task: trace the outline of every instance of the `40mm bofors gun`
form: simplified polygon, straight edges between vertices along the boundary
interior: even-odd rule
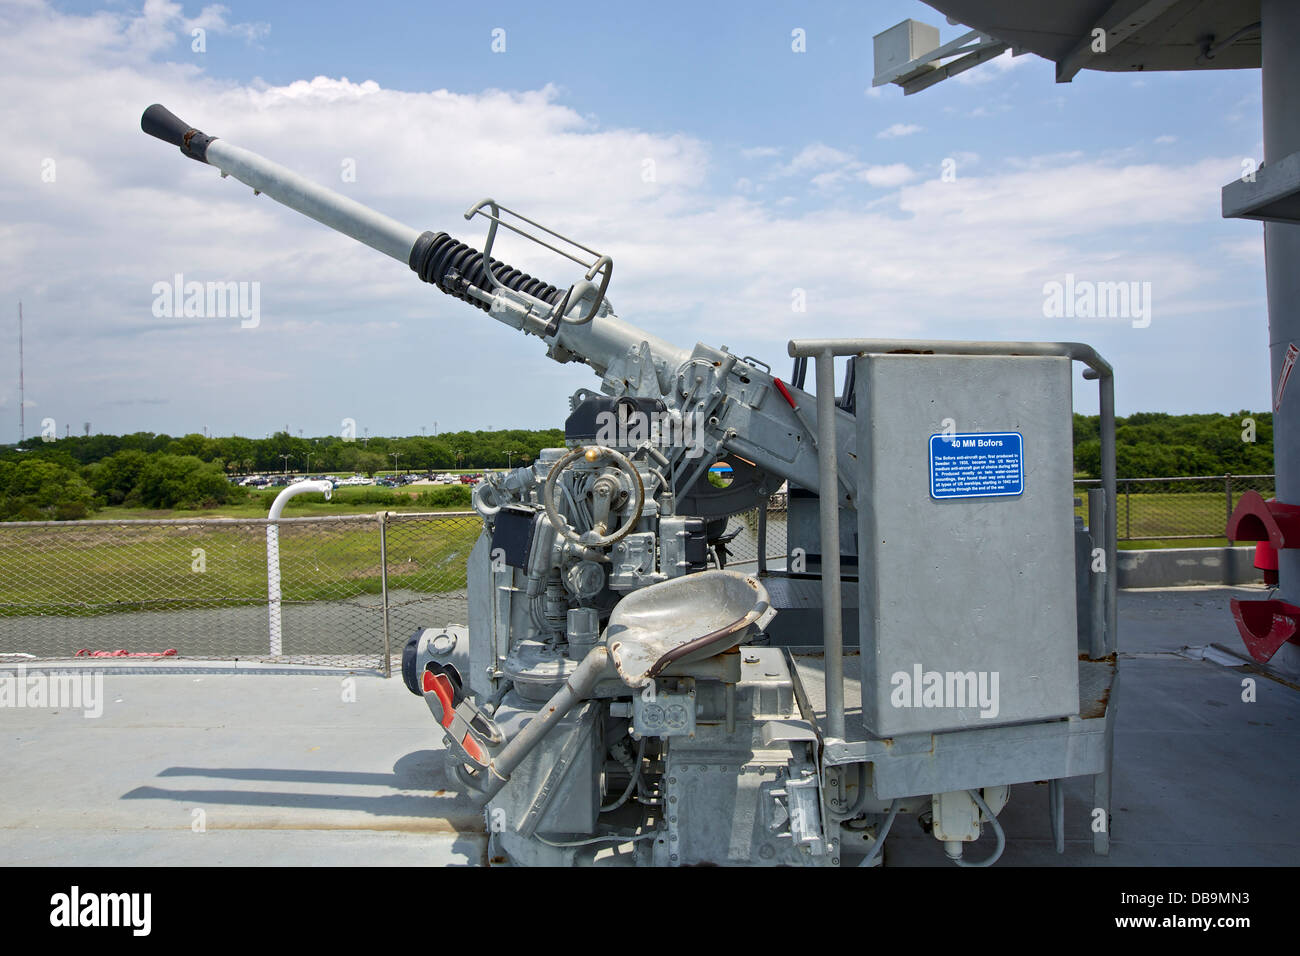
[[[949,343],[791,342],[797,370],[787,385],[761,360],[701,344],[685,350],[616,317],[608,295],[612,260],[486,198],[464,214],[488,221],[482,252],[442,232],[417,231],[240,147],[200,132],[156,104],[141,117],[143,130],[262,193],[409,266],[424,282],[545,343],[550,359],[588,364],[599,378],[599,391],[580,389],[571,398],[563,448],[543,450],[535,463],[486,478],[472,493],[485,527],[467,562],[469,625],[423,628],[403,648],[402,677],[441,725],[449,772],[483,802],[492,858],[540,866],[578,863],[838,865],[843,861],[879,862],[885,837],[899,812],[917,813],[955,862],[988,824],[1004,842],[998,816],[1013,782],[1052,780],[1053,829],[1060,834],[1061,778],[1106,773],[1113,662],[1106,666],[1109,576],[1079,577],[1097,542],[1113,556],[1113,543],[1074,526],[1068,448],[1070,360],[1085,360],[1109,383],[1109,368],[1085,346],[1029,344],[1006,350]],[[764,504],[786,481],[790,564],[776,576],[727,568],[728,518]],[[539,243],[582,270],[569,288],[549,284],[492,257],[499,227]],[[844,679],[840,558],[859,580],[861,680]],[[832,355],[852,355],[843,395],[836,398]],[[800,389],[809,356],[817,358],[817,398]],[[726,488],[707,480],[717,461],[732,468]],[[997,558],[995,571],[982,586],[973,562]],[[938,435],[940,412],[958,416],[962,427]],[[1080,700],[1101,695],[1102,725]],[[791,646],[814,644],[820,630],[825,649],[799,655]],[[914,406],[894,425],[891,408],[898,402]],[[857,534],[840,534],[841,516],[857,521]],[[1083,675],[1083,657],[1111,668]],[[979,500],[985,510],[960,513],[963,499]],[[899,441],[921,431],[920,453]],[[1016,546],[1016,555],[989,555],[1002,544]]]

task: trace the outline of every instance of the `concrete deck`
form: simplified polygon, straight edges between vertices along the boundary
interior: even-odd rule
[[[1180,654],[1180,648],[1217,645],[1245,656],[1227,604],[1231,597],[1263,597],[1262,587],[1191,587],[1120,592],[1120,670],[1123,678],[1116,712],[1111,847],[1107,857],[1093,855],[1088,812],[1092,804],[1092,778],[1074,778],[1066,782],[1066,851],[1058,857],[1052,843],[1046,785],[1019,784],[999,817],[1007,834],[1007,847],[997,866],[1293,866],[1300,857],[1300,823],[1290,808],[1300,784],[1300,691],[1292,684],[1271,679],[1254,666],[1230,667]],[[901,817],[886,847],[887,865],[945,865],[941,847],[912,821]],[[966,858],[978,861],[994,849],[994,838],[988,827],[978,843],[967,848]],[[1243,702],[1243,678],[1255,678],[1255,702]]]
[[[260,673],[253,669],[177,667],[150,669],[139,667],[106,670],[104,715],[88,720],[80,710],[0,709],[0,859],[9,864],[110,865],[403,865],[478,864],[484,850],[482,817],[475,807],[447,786],[435,724],[424,705],[396,678],[387,680],[369,673]],[[354,680],[355,703],[343,701],[347,677]],[[206,832],[195,832],[196,810],[201,810]]]
[[[409,694],[399,679],[307,669],[258,672],[255,668],[175,664],[105,667],[103,716],[88,720],[79,710],[0,707],[0,861],[9,864],[110,865],[446,865],[482,863],[484,847],[482,816],[446,780],[435,726],[422,703]],[[1067,784],[1067,851],[1060,857],[1051,848],[1046,786],[1019,785],[1001,816],[1009,841],[1001,865],[1291,865],[1300,855],[1300,823],[1290,807],[1300,786],[1300,690],[1264,676],[1177,654],[1186,645],[1240,646],[1226,603],[1231,596],[1259,596],[1258,589],[1220,587],[1120,592],[1122,695],[1118,706],[1111,856],[1093,856],[1086,809],[1091,781],[1082,778]],[[901,816],[888,842],[888,864],[947,866],[939,844]],[[1256,677],[1256,703],[1241,701],[1241,680]],[[994,845],[988,831],[967,855],[976,860]],[[201,810],[205,832],[194,831]]]

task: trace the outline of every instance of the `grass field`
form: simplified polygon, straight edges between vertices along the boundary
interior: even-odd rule
[[[0,527],[0,616],[55,614],[82,616],[125,611],[239,606],[267,601],[267,542],[265,526],[196,521],[192,524],[157,526],[84,525],[22,529]],[[344,600],[381,591],[380,533],[375,522],[361,520],[337,523],[280,526],[279,541],[283,598],[287,602]],[[392,521],[387,530],[388,586],[420,593],[439,593],[464,588],[467,557],[483,526],[475,516]]]
[[[23,528],[0,526],[0,616],[47,614],[90,616],[125,611],[223,607],[265,603],[267,591],[266,530],[263,525],[233,525],[219,518],[263,518],[278,489],[257,492],[245,503],[202,511],[105,508],[95,517],[104,524]],[[381,591],[379,533],[374,520],[280,527],[282,592],[286,602],[340,601]],[[464,588],[466,558],[483,526],[476,516],[395,519],[387,531],[389,587],[417,593],[443,593]],[[1219,536],[1228,516],[1225,495],[1218,491],[1125,493],[1121,483],[1117,519],[1121,548],[1222,547],[1230,543]],[[319,494],[304,495],[290,501],[285,517],[373,514],[381,509],[400,514],[435,510],[415,502],[420,489],[338,488],[329,504]],[[197,519],[184,524],[164,526],[119,526],[113,520],[137,518]],[[1085,506],[1076,510],[1087,519]]]
[[[1160,539],[1140,539],[1118,540],[1117,545],[1118,550],[1147,550],[1154,549],[1227,547],[1235,544],[1224,538],[1164,538]],[[1236,542],[1243,545],[1250,542]]]
[[[1228,517],[1227,499],[1224,490],[1179,492],[1157,491],[1139,491],[1143,486],[1135,484],[1131,493],[1125,495],[1125,486],[1122,481],[1119,486],[1116,521],[1120,548],[1156,547],[1205,547],[1226,546],[1229,542],[1222,536]],[[1084,498],[1085,504],[1075,509],[1077,514],[1087,519],[1086,495],[1076,487],[1076,495]],[[1234,488],[1233,500],[1235,505],[1242,491]],[[1272,493],[1272,488],[1260,488],[1267,498]]]

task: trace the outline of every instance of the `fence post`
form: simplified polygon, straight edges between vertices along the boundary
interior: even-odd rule
[[[1232,476],[1230,472],[1224,475],[1225,486],[1226,508],[1225,525],[1231,521],[1233,508],[1231,484]]]
[[[1131,503],[1130,498],[1132,481],[1125,481],[1125,540],[1131,540]]]
[[[385,678],[391,677],[391,656],[389,618],[389,603],[386,546],[386,530],[389,512],[380,510],[377,514],[379,527],[380,545],[383,645],[383,673]]]

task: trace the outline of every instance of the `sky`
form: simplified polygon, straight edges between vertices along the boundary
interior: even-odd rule
[[[139,131],[142,109],[158,101],[201,130],[257,152],[419,229],[443,230],[481,247],[485,223],[462,213],[487,195],[614,259],[610,298],[620,317],[685,348],[699,341],[763,359],[785,378],[789,338],[848,336],[1089,342],[1115,365],[1117,411],[1220,412],[1270,408],[1262,225],[1220,218],[1220,188],[1262,157],[1259,71],[1117,74],[1088,71],[1059,86],[1049,61],[1006,55],[914,95],[872,84],[872,36],[909,17],[939,26],[944,42],[965,32],[922,2],[576,4],[130,2],[88,3],[0,0],[0,443],[18,439],[18,301],[24,312],[26,431],[121,432],[338,435],[346,418],[369,435],[561,426],[573,390],[599,386],[591,369],[547,360],[543,345],[418,281],[408,268],[252,192]],[[237,282],[257,291],[257,318],[167,315],[158,303],[180,274],[185,282]],[[1085,316],[1052,307],[1050,289],[1135,282],[1131,315]],[[496,256],[563,287],[580,278],[577,266],[517,239],[501,238]],[[1095,412],[1095,386],[1076,378],[1076,409]]]

